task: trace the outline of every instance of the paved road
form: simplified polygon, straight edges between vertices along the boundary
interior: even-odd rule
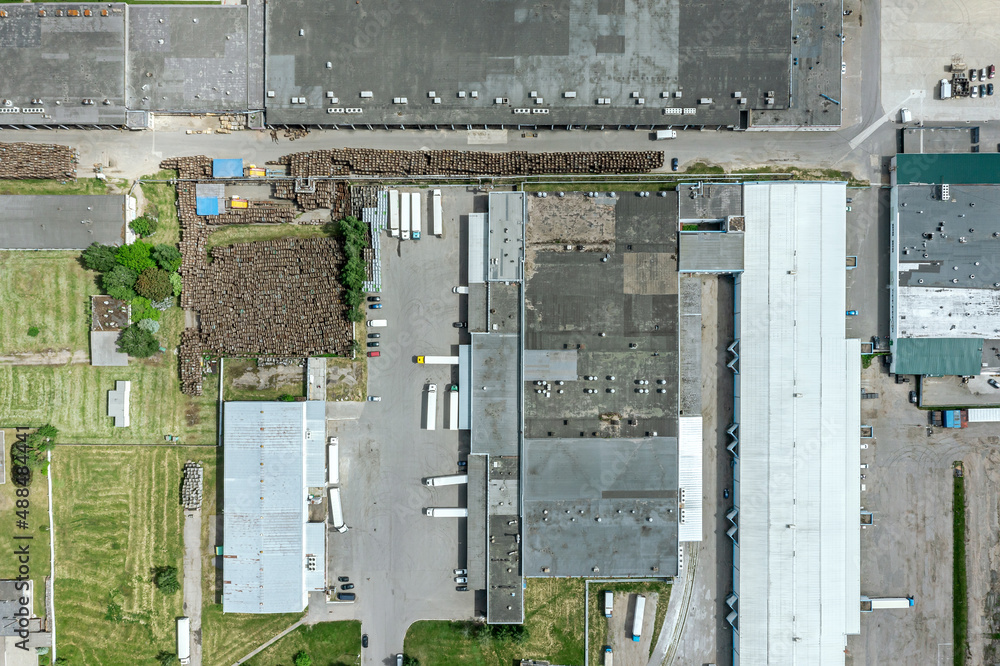
[[[202,660],[201,620],[202,608],[202,560],[201,556],[202,514],[200,510],[186,510],[183,529],[183,535],[185,551],[183,561],[183,610],[185,615],[190,618],[191,648],[191,666],[201,666]]]

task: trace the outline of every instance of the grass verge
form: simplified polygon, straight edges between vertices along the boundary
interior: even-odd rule
[[[36,179],[14,180],[0,180],[0,195],[98,195],[108,193],[108,185],[102,180],[95,178],[80,178],[76,180],[50,180]]]
[[[0,354],[27,352],[38,352],[54,349],[77,351],[87,351],[89,347],[89,295],[99,293],[96,283],[98,274],[88,270],[80,264],[78,253],[61,251],[27,252],[0,252],[0,327]],[[29,337],[28,330],[33,326],[39,329],[37,337]]]
[[[611,644],[607,620],[604,616],[603,595],[604,591],[611,591],[617,594],[658,594],[650,646],[650,655],[655,647],[657,637],[665,619],[672,586],[664,581],[637,581],[633,582],[607,583],[591,583],[590,588],[590,597],[587,611],[589,618],[589,664],[602,664],[601,652],[604,646]]]
[[[184,461],[198,458],[198,453],[189,449],[169,447],[124,449],[109,447],[57,447],[53,455],[53,485],[59,570],[56,580],[55,600],[59,611],[59,655],[71,663],[111,664],[150,663],[160,650],[175,651],[175,618],[182,613],[182,593],[166,595],[157,591],[151,581],[151,568],[167,564],[182,569],[183,539],[183,514],[178,495]],[[119,621],[106,618],[112,603],[121,609]]]
[[[202,620],[203,666],[229,666],[300,619],[303,614],[222,614],[222,604],[207,604],[203,609]],[[288,659],[285,663],[290,664],[292,660]],[[321,663],[314,660],[317,666]]]
[[[955,476],[953,481],[953,622],[954,666],[964,666],[968,649],[968,600],[966,558],[966,524],[964,476]],[[962,463],[956,462],[954,466],[959,467]]]
[[[352,666],[357,663],[361,650],[361,624],[358,620],[315,624],[311,626],[301,626],[247,662],[247,666],[287,666],[292,663],[293,656],[300,651],[304,651],[317,666]]]
[[[261,241],[287,237],[304,238],[326,237],[325,225],[262,224],[253,224],[251,225],[227,225],[209,235],[206,247],[209,252],[212,248],[239,243]]]
[[[584,584],[582,579],[528,579],[524,597],[526,638],[520,642],[477,635],[475,622],[422,621],[414,623],[409,629],[404,644],[404,653],[418,659],[420,663],[436,666],[507,666],[521,659],[544,659],[556,664],[581,664],[584,659]]]
[[[158,219],[157,231],[151,236],[143,240],[152,244],[177,244],[180,239],[179,225],[176,206],[176,189],[168,183],[160,182],[142,182],[147,179],[153,179],[164,180],[176,178],[178,173],[173,170],[163,170],[150,176],[145,176],[140,179],[140,187],[146,204],[141,213]]]

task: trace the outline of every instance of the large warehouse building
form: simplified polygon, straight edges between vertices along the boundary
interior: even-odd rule
[[[307,605],[309,591],[325,590],[325,522],[308,522],[308,488],[322,488],[325,484],[325,403],[321,401],[301,402],[228,402],[224,405],[223,436],[224,454],[223,489],[224,541],[222,598],[224,613],[282,613],[301,612]]]

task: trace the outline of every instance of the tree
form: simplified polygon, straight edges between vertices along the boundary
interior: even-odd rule
[[[161,651],[156,655],[156,659],[160,664],[160,666],[176,666],[179,662],[176,654],[166,651]]]
[[[109,293],[114,289],[122,287],[133,293],[133,288],[138,277],[138,273],[131,269],[121,265],[116,265],[110,271],[106,272],[102,275],[102,285],[105,291]]]
[[[109,296],[116,299],[124,301],[129,301],[136,298],[136,293],[129,287],[121,286],[117,286],[106,290]]]
[[[154,569],[153,578],[153,582],[160,591],[166,594],[174,594],[180,590],[181,586],[178,580],[176,567],[170,566],[161,566]]]
[[[160,322],[150,319],[141,319],[137,324],[138,327],[149,332],[153,334],[157,333],[160,327]]]
[[[111,270],[116,264],[116,247],[105,245],[95,242],[82,252],[82,260],[84,264],[88,269],[103,273]]]
[[[133,270],[137,275],[148,268],[154,267],[157,263],[150,257],[151,247],[148,243],[138,240],[133,243],[119,247],[116,252],[116,262],[120,265],[127,267]]]
[[[138,322],[144,319],[151,319],[155,321],[159,321],[161,316],[161,311],[155,308],[152,304],[149,299],[141,296],[137,296],[131,300],[131,318],[133,322]]]
[[[151,256],[161,268],[169,273],[177,271],[181,264],[182,260],[182,256],[179,250],[175,246],[166,244],[158,244],[152,249]]]
[[[48,463],[48,453],[54,450],[58,430],[49,423],[36,429],[36,431],[27,436],[22,446],[16,443],[12,449],[12,455],[18,458],[23,454],[24,458],[22,461],[16,461],[15,466],[23,464],[29,471],[28,475],[18,473],[16,466],[13,474],[16,484],[24,486],[30,484],[30,471],[45,470]]]
[[[182,276],[178,273],[175,272],[170,274],[169,278],[173,289],[173,296],[180,296],[182,292]]]
[[[133,287],[137,294],[153,301],[158,301],[172,295],[173,289],[167,272],[159,268],[152,267],[144,270],[138,277]]]
[[[134,232],[141,237],[147,237],[153,234],[158,227],[158,221],[154,218],[146,216],[139,216],[131,222],[129,225],[133,232]]]
[[[303,650],[299,650],[293,657],[293,662],[294,666],[312,666],[312,658]]]
[[[121,352],[137,358],[147,358],[157,352],[159,348],[159,343],[152,333],[136,326],[130,326],[122,331],[117,342],[117,349]]]

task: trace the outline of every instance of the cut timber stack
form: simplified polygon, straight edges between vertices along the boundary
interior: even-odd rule
[[[0,179],[76,179],[77,152],[67,146],[51,144],[15,143],[0,143]]]

